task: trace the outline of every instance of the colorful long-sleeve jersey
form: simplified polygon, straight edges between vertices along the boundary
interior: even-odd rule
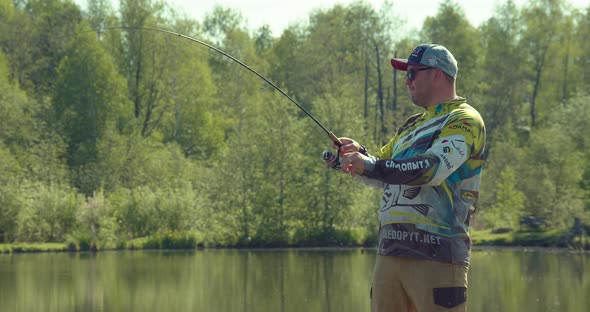
[[[469,223],[477,202],[485,150],[485,126],[480,114],[462,98],[455,100],[427,108],[425,112],[410,117],[388,144],[384,146],[374,155],[373,162],[368,163],[361,179],[370,184],[377,182],[384,187],[380,210],[380,217],[378,254],[407,257],[459,264],[468,264],[470,259],[471,241],[468,234]]]

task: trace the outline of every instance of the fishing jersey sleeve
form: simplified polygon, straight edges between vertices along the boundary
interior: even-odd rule
[[[436,121],[422,119],[417,127],[400,131],[388,144],[384,146],[366,166],[363,175],[370,179],[375,179],[388,184],[399,184],[419,186],[438,186],[469,159],[482,159],[485,137],[485,129],[479,113],[469,106],[463,107],[459,106],[444,116],[438,117]]]

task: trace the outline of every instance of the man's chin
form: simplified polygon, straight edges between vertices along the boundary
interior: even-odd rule
[[[419,100],[415,99],[417,98],[411,95],[411,100],[413,103],[414,104],[421,107],[423,107],[425,106],[417,101]]]

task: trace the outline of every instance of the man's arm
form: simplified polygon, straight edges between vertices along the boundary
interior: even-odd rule
[[[343,172],[355,173],[390,184],[427,185],[439,185],[446,179],[466,161],[482,151],[485,132],[482,122],[471,118],[452,118],[445,126],[430,148],[422,154],[403,159],[377,159],[368,157],[359,153],[349,153],[342,157]]]

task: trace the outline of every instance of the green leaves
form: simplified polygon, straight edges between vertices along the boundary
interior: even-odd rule
[[[526,197],[524,193],[517,188],[517,183],[515,171],[509,167],[505,167],[500,174],[499,179],[495,180],[495,199],[493,205],[485,210],[485,213],[481,214],[483,219],[491,229],[506,228],[517,229],[519,225],[519,218],[525,214],[524,210]]]
[[[325,167],[319,155],[332,144],[322,131],[288,100],[230,59],[181,38],[145,30],[88,30],[115,25],[166,29],[209,41],[272,80],[338,136],[352,137],[374,151],[387,141],[404,119],[420,110],[407,97],[404,74],[392,72],[390,57],[406,57],[419,42],[437,42],[449,47],[459,61],[458,92],[481,111],[488,128],[488,157],[478,210],[485,227],[516,227],[520,215],[531,214],[551,220],[549,227],[567,227],[573,215],[588,220],[590,158],[585,157],[590,144],[586,123],[590,116],[586,94],[590,83],[588,33],[590,10],[580,11],[569,8],[564,1],[533,0],[525,7],[517,7],[511,0],[499,5],[491,19],[475,28],[455,1],[443,1],[436,15],[427,18],[418,37],[397,33],[402,23],[387,5],[377,11],[363,1],[312,12],[308,23],[294,24],[276,37],[265,27],[250,31],[239,12],[219,6],[202,21],[179,18],[160,1],[123,0],[117,13],[104,1],[89,1],[89,12],[82,13],[70,1],[29,1],[30,6],[16,7],[9,1],[0,1],[0,222],[0,235],[6,240],[71,241],[99,248],[118,245],[125,240],[161,233],[188,233],[208,245],[356,244],[370,241],[377,227],[375,213],[381,193]]]

